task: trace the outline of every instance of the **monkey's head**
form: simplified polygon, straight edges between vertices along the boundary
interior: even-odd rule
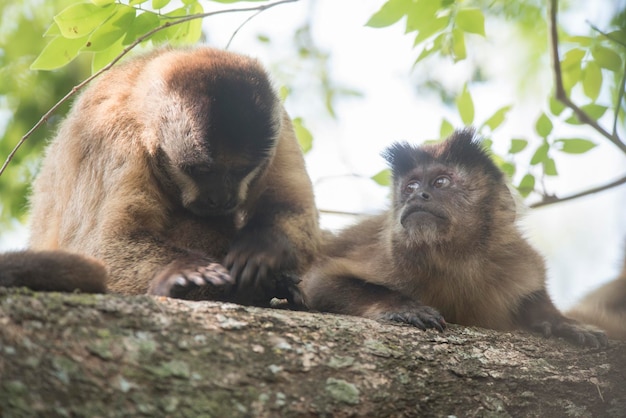
[[[512,222],[515,216],[514,202],[505,181],[505,177],[475,137],[472,129],[464,129],[456,132],[441,143],[417,147],[404,143],[394,143],[383,152],[383,156],[388,162],[392,170],[393,184],[392,223],[396,238],[410,246],[470,245],[480,245],[493,231],[495,226]]]
[[[162,182],[169,184],[185,208],[198,216],[214,216],[232,213],[241,207],[247,198],[249,188],[262,175],[274,156],[277,140],[281,127],[282,107],[265,71],[256,60],[229,52],[205,48],[191,50],[175,51],[165,56],[158,68],[162,76],[152,85],[156,91],[152,96],[156,102],[152,106],[157,113],[155,121],[158,163]]]

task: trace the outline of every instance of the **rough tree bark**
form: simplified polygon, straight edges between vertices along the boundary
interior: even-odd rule
[[[189,302],[164,298],[46,293],[35,293],[20,289],[0,289],[0,417],[66,416],[95,417],[133,416],[212,417],[293,417],[308,416],[345,417],[482,416],[553,417],[575,416],[622,417],[626,415],[626,343],[613,341],[606,350],[581,349],[560,340],[548,340],[524,333],[500,333],[476,328],[452,327],[443,334],[350,317],[238,306],[212,302]]]

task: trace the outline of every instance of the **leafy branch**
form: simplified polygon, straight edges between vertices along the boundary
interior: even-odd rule
[[[228,13],[257,11],[253,17],[266,10],[282,4],[290,3],[300,1],[298,0],[280,0],[273,3],[252,7],[228,9],[210,12],[189,15],[178,18],[174,18],[138,37],[126,47],[106,65],[79,84],[74,87],[66,95],[47,111],[33,127],[23,136],[10,153],[0,169],[0,176],[2,175],[19,149],[30,136],[47,121],[56,110],[94,79],[110,69],[114,65],[139,44],[148,39],[156,33],[162,31],[171,27],[195,20]],[[251,19],[247,19],[244,23],[248,22]]]

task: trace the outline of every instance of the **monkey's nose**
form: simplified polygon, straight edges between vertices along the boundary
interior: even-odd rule
[[[421,192],[419,192],[418,195],[420,197],[424,200],[429,200],[431,199],[431,195],[427,192],[423,191]]]

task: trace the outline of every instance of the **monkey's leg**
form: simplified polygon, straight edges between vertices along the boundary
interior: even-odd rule
[[[426,306],[384,286],[370,283],[356,278],[344,276],[311,277],[306,278],[304,288],[305,300],[309,308],[320,311],[359,316],[377,320],[405,323],[415,326],[423,330],[431,328],[443,331],[446,326],[446,322],[441,314],[432,307]]]
[[[554,305],[544,288],[531,294],[526,297],[520,306],[518,312],[518,320],[521,325],[533,330],[540,332],[547,337],[553,335],[562,337],[572,342],[582,346],[588,346],[596,348],[607,346],[608,342],[606,334],[602,331],[585,325],[575,320],[565,317]]]

